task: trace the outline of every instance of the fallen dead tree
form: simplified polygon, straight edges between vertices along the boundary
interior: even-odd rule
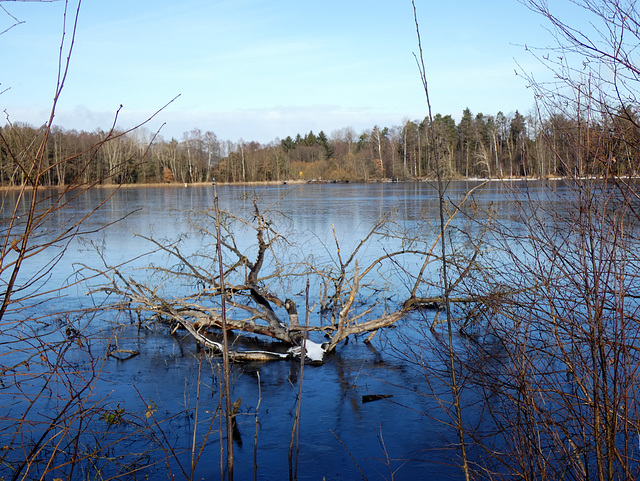
[[[219,219],[213,211],[208,211],[195,224],[203,238],[216,239],[209,225],[219,222],[224,234],[218,238],[224,255],[222,281],[214,258],[215,244],[210,244],[197,254],[186,255],[178,242],[169,243],[142,236],[175,262],[168,267],[153,266],[151,279],[163,279],[166,286],[198,286],[193,291],[181,296],[167,294],[167,289],[126,275],[118,269],[109,267],[100,271],[109,281],[92,292],[102,291],[120,300],[110,308],[134,312],[143,323],[161,323],[175,333],[185,331],[201,345],[217,353],[223,352],[223,346],[212,334],[223,329],[221,296],[225,298],[226,330],[236,333],[236,340],[249,336],[271,340],[274,349],[260,350],[242,349],[239,342],[232,343],[228,352],[232,361],[270,361],[300,356],[304,342],[306,356],[310,361],[321,362],[324,356],[349,337],[367,334],[367,342],[380,330],[392,326],[413,309],[421,307],[422,303],[414,301],[417,285],[391,309],[379,305],[386,297],[373,295],[390,288],[391,282],[384,275],[394,270],[404,270],[401,260],[410,256],[425,260],[420,275],[413,276],[417,284],[423,282],[424,266],[439,259],[428,249],[415,248],[419,243],[405,243],[412,247],[389,252],[369,261],[364,269],[360,268],[361,253],[371,241],[389,238],[390,217],[381,218],[345,258],[334,230],[335,248],[330,256],[333,262],[316,264],[308,257],[296,257],[295,261],[285,256],[283,247],[292,247],[286,237],[275,231],[271,211],[262,212],[255,198],[249,220],[226,212]],[[320,294],[318,299],[311,299],[328,320],[320,325],[303,325],[298,318],[298,305],[293,299],[298,295],[300,279],[311,279]],[[322,332],[323,342],[308,341],[309,332]],[[238,239],[247,239],[246,233],[256,240],[248,247],[240,247]]]

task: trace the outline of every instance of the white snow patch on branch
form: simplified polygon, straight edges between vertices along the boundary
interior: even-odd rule
[[[324,356],[325,352],[321,344],[316,343],[310,340],[306,340],[304,344],[306,356],[305,357],[311,361],[318,362],[322,361]],[[290,349],[289,350],[290,353],[295,356],[300,356],[301,352],[301,346],[297,346]]]
[[[322,361],[325,352],[321,344],[319,344],[307,339],[305,342],[306,357],[312,361]]]

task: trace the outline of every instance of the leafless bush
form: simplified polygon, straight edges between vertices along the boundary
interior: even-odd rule
[[[117,113],[112,129],[83,152],[49,162],[46,147],[51,138],[57,102],[66,81],[73,49],[80,2],[74,7],[64,2],[64,30],[60,51],[60,69],[50,116],[42,129],[29,131],[10,124],[0,132],[0,147],[10,163],[8,167],[21,181],[17,189],[4,191],[0,227],[0,336],[3,340],[0,355],[0,388],[3,400],[0,418],[0,464],[7,479],[86,478],[97,476],[133,478],[142,470],[152,468],[158,459],[173,460],[180,449],[175,443],[169,443],[163,430],[172,418],[155,419],[157,409],[152,400],[142,399],[125,407],[111,401],[100,386],[110,340],[103,337],[98,329],[90,327],[93,317],[74,303],[64,305],[64,296],[72,296],[76,281],[69,278],[64,285],[47,282],[55,276],[71,243],[79,236],[90,232],[85,221],[97,213],[111,195],[79,214],[65,215],[95,184],[116,176],[124,179],[130,172],[124,165],[115,166],[99,180],[85,182],[83,172],[90,168],[99,150],[126,133],[115,131]],[[50,172],[56,169],[75,172],[69,183],[56,189],[44,188]],[[149,440],[148,449],[137,452],[121,446],[130,446],[138,439]],[[154,449],[162,452],[163,456],[149,456]]]
[[[424,392],[439,401],[460,441],[461,464],[467,476],[491,479],[636,479],[640,465],[636,443],[638,432],[637,392],[639,359],[638,352],[638,194],[635,180],[628,176],[636,171],[639,127],[636,117],[637,72],[633,52],[636,46],[638,17],[635,5],[614,0],[574,2],[576,7],[593,16],[587,29],[568,25],[552,14],[548,3],[532,1],[524,2],[549,20],[559,47],[538,56],[555,73],[558,84],[533,83],[542,109],[574,118],[563,138],[571,147],[560,152],[556,137],[548,137],[550,153],[571,179],[561,186],[562,198],[549,186],[545,200],[526,187],[512,191],[510,197],[516,210],[507,221],[493,221],[488,235],[493,249],[479,252],[462,282],[456,284],[456,297],[444,278],[443,289],[451,307],[445,315],[448,338],[443,337],[437,324],[435,334],[423,331],[408,337],[402,354],[424,372],[428,388]],[[583,177],[585,163],[599,166],[597,177]],[[458,260],[442,254],[443,268],[453,269]],[[442,385],[451,387],[450,397],[442,392]]]

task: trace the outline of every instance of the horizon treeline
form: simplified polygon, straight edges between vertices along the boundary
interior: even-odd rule
[[[126,133],[97,130],[89,132],[53,127],[46,145],[44,184],[52,186],[79,183],[143,184],[148,183],[191,183],[210,182],[214,178],[221,182],[245,182],[307,180],[345,181],[404,180],[434,178],[436,155],[440,157],[445,176],[452,178],[509,178],[601,175],[603,165],[614,165],[616,175],[635,175],[640,137],[636,112],[621,107],[615,115],[603,115],[601,121],[586,121],[578,114],[554,113],[544,118],[536,114],[523,115],[518,112],[488,116],[465,109],[458,124],[451,115],[435,115],[431,132],[428,118],[390,127],[375,126],[358,134],[352,127],[345,127],[330,134],[309,132],[263,144],[256,142],[219,140],[214,132],[197,129],[184,133],[181,141],[154,136],[142,129]],[[0,185],[7,186],[28,184],[28,158],[34,158],[46,129],[20,123],[0,127]],[[20,152],[25,164],[15,162],[12,153]]]

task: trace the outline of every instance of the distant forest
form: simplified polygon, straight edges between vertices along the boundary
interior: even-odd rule
[[[431,133],[429,120],[409,121],[403,125],[384,128],[377,126],[359,133],[348,127],[329,134],[308,132],[268,143],[222,141],[213,132],[196,129],[184,134],[181,140],[154,137],[143,129],[127,133],[102,131],[86,132],[54,127],[46,144],[44,184],[53,186],[80,183],[138,184],[171,182],[188,183],[210,182],[214,178],[221,182],[245,182],[307,180],[346,181],[404,180],[434,178],[436,155],[440,157],[445,176],[452,178],[507,178],[599,175],[603,165],[613,165],[618,175],[634,175],[640,135],[635,112],[620,107],[617,115],[602,117],[614,120],[600,121],[577,119],[558,113],[542,119],[537,115],[524,116],[518,112],[491,116],[464,111],[458,124],[451,115],[435,115]],[[46,129],[19,123],[0,127],[0,186],[28,184],[28,164],[42,144]]]

